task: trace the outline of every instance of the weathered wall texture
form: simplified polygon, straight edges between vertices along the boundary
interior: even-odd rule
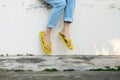
[[[70,30],[74,45],[74,50],[71,51],[66,48],[58,37],[57,32],[61,30],[63,25],[62,19],[62,17],[58,23],[57,27],[53,30],[52,35],[53,51],[53,55],[59,54],[64,55],[69,54],[76,54],[83,55],[81,54],[102,55],[102,54],[109,55],[116,55],[120,54],[120,0],[77,0],[75,12],[74,21],[72,25],[71,26],[71,30]],[[39,31],[44,30],[45,30],[46,25],[50,10],[51,9],[49,5],[45,4],[43,0],[0,0],[0,54],[12,54],[10,55],[23,54],[29,53],[32,54],[41,55],[45,54],[42,51],[39,40]]]

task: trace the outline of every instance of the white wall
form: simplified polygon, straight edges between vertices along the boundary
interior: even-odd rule
[[[74,50],[68,50],[63,44],[59,38],[57,32],[61,30],[63,24],[62,19],[62,17],[58,23],[57,27],[53,30],[52,35],[53,51],[53,55],[64,55],[69,54],[67,55],[77,54],[81,55],[86,54],[94,54],[98,55],[99,54],[112,55],[116,55],[120,54],[120,5],[119,0],[77,0],[75,12],[74,17],[74,21],[72,25],[71,26],[71,30],[70,30],[73,41],[74,46]],[[45,30],[46,25],[48,16],[51,9],[47,9],[41,2],[43,0],[0,0],[0,54],[8,54],[13,55],[20,54],[24,54],[28,53],[38,55],[44,55],[43,50],[42,52],[41,46],[39,40],[39,31],[44,30]]]

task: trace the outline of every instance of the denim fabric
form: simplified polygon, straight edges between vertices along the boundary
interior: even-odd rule
[[[73,20],[73,16],[75,5],[76,0],[45,0],[46,2],[53,6],[53,8],[52,9],[49,17],[47,26],[51,28],[54,28],[55,27],[62,12],[64,12],[64,21],[72,22]]]

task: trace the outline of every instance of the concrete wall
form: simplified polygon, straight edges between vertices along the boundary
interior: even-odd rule
[[[119,0],[77,0],[75,12],[74,21],[72,25],[71,24],[71,29],[70,31],[74,46],[74,50],[68,50],[63,44],[59,38],[57,32],[61,30],[63,26],[62,16],[56,28],[52,31],[52,35],[53,51],[53,55],[70,55],[74,54],[83,55],[83,54],[100,55],[104,54],[105,55],[119,55],[120,53],[120,5]],[[46,25],[50,10],[43,2],[43,0],[0,0],[0,54],[8,54],[13,55],[20,54],[24,54],[28,53],[38,55],[44,55],[44,54],[41,48],[39,38],[39,31],[44,30],[45,30]]]

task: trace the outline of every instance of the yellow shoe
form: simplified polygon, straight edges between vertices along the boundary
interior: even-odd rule
[[[52,50],[48,50],[45,48],[45,44],[48,48],[51,48],[52,44],[48,44],[48,43],[44,38],[43,40],[44,31],[40,31],[40,35],[39,33],[40,37],[40,40],[42,48],[45,53],[50,54],[52,53]]]
[[[72,40],[66,37],[62,34],[59,32],[58,31],[59,36],[63,42],[66,47],[70,49],[74,49],[73,48]],[[69,46],[67,43],[68,41],[70,44]]]

